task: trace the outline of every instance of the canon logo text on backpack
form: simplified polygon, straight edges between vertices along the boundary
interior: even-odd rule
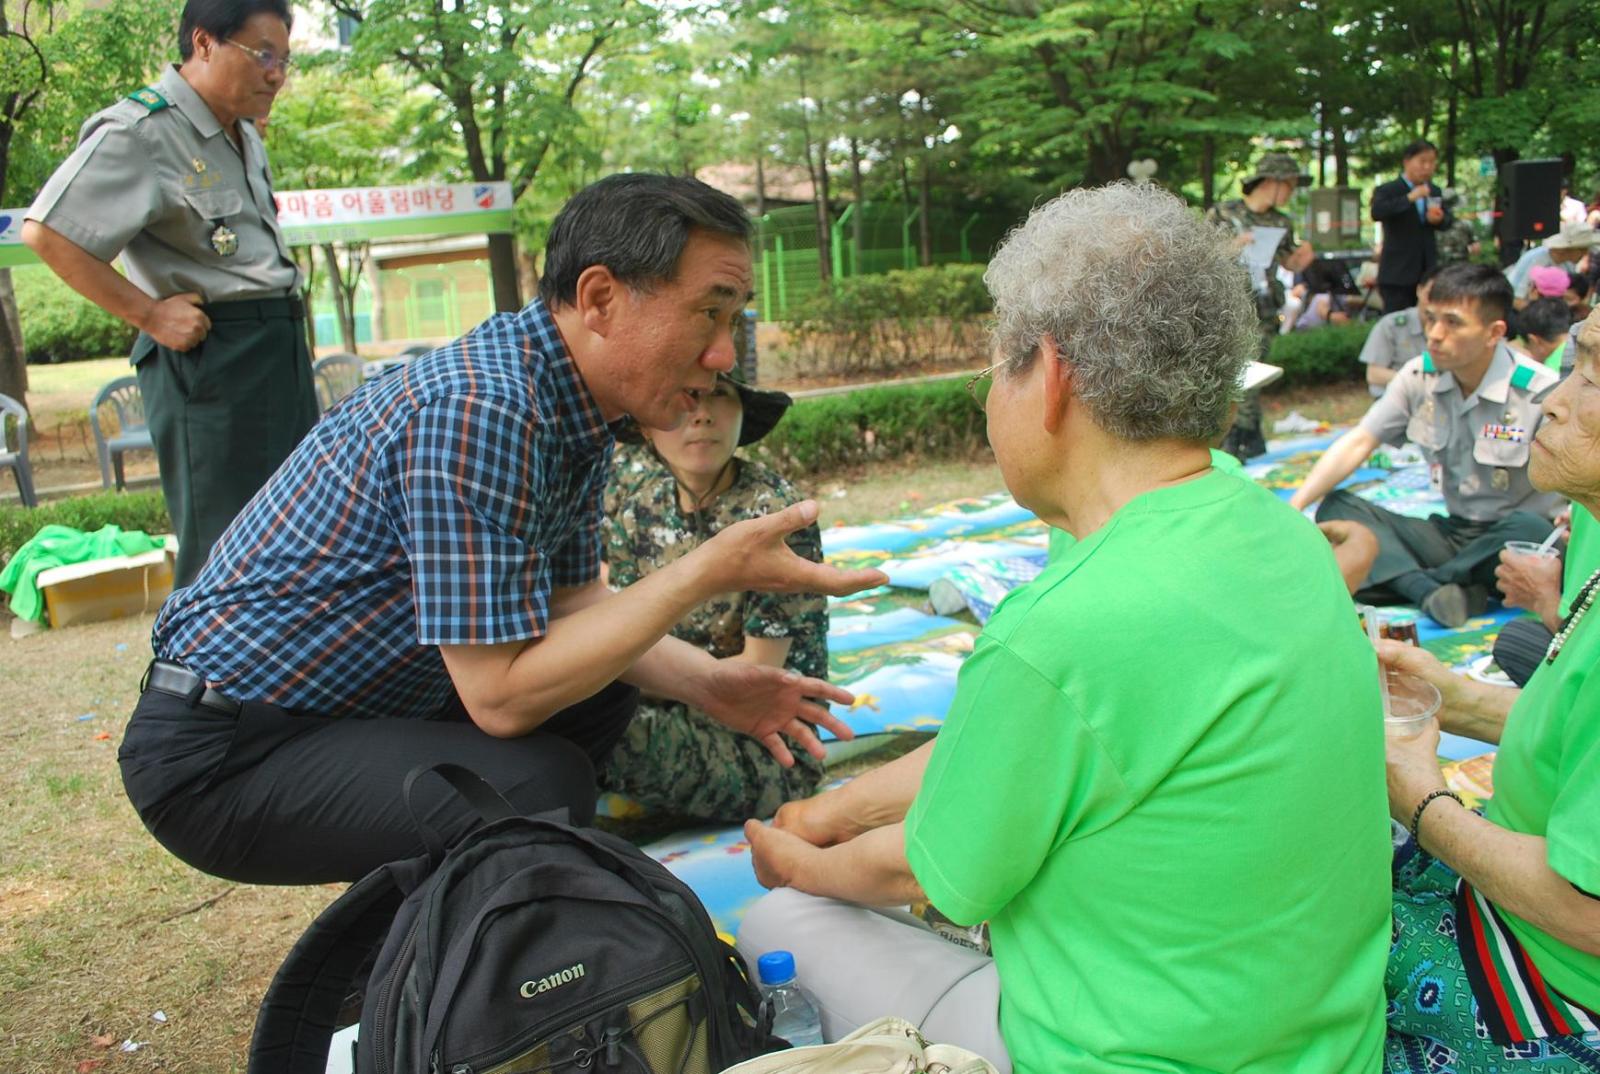
[[[571,967],[551,974],[536,980],[530,980],[523,983],[519,991],[522,998],[532,998],[537,995],[550,991],[585,975],[585,968],[581,962]]]

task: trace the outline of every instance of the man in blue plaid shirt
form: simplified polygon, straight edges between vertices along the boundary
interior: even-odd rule
[[[884,580],[878,571],[842,572],[795,556],[784,538],[817,518],[814,501],[730,527],[670,567],[614,595],[601,582],[599,522],[615,424],[626,415],[657,430],[677,428],[734,360],[733,330],[753,293],[748,217],[736,201],[693,179],[619,174],[581,191],[554,220],[538,297],[516,315],[496,315],[463,338],[357,390],[324,418],[223,534],[193,584],[172,595],[153,626],[154,657],[119,755],[126,789],[147,828],[176,856],[211,874],[254,883],[312,883],[356,879],[381,863],[417,854],[423,843],[407,808],[448,843],[469,829],[473,816],[437,778],[420,780],[405,801],[405,775],[419,766],[452,761],[478,772],[522,811],[567,807],[578,824],[593,817],[594,768],[624,731],[640,689],[686,701],[765,743],[782,762],[793,763],[785,738],[820,756],[813,724],[850,737],[822,703],[852,698],[826,682],[738,660],[720,660],[665,635],[688,610],[719,592],[761,590],[845,594]]]

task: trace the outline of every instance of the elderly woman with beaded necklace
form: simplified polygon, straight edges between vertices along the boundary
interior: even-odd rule
[[[1521,1069],[1527,1059],[1542,1072],[1600,1071],[1600,1050],[1595,1044],[1600,998],[1600,612],[1595,611],[1600,570],[1582,588],[1538,669],[1523,690],[1483,685],[1454,674],[1421,649],[1380,642],[1381,661],[1434,682],[1443,699],[1438,722],[1447,730],[1500,744],[1493,771],[1495,794],[1480,816],[1445,786],[1436,759],[1438,729],[1387,744],[1391,814],[1412,836],[1396,851],[1394,900],[1395,936],[1388,974],[1390,1044],[1386,1072],[1426,1071],[1445,1048],[1458,1074]],[[1546,419],[1532,445],[1530,476],[1536,488],[1563,493],[1592,512],[1600,509],[1600,318],[1590,317],[1578,336],[1576,369],[1543,403]]]

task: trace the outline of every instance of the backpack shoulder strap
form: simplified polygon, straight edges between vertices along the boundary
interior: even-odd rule
[[[261,1004],[251,1042],[248,1074],[324,1074],[329,1048],[339,1011],[352,989],[366,984],[356,979],[386,936],[402,900],[430,873],[430,861],[424,857],[393,863],[378,868],[349,888],[312,922],[283,961]]]

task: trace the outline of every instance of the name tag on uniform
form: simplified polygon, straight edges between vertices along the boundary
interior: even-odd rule
[[[1522,427],[1492,423],[1486,423],[1480,433],[1480,438],[1505,442],[1520,443],[1526,440],[1526,429]]]

